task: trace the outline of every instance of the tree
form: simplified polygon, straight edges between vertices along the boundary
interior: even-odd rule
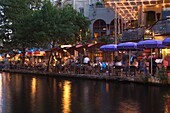
[[[35,37],[37,36],[37,34],[34,30],[38,28],[36,27],[34,22],[36,19],[37,10],[40,10],[41,8],[41,3],[43,2],[39,2],[42,0],[2,0],[0,5],[1,7],[1,22],[0,26],[1,32],[0,30],[1,37],[5,39],[5,47],[9,48],[10,49],[18,49],[22,50],[24,56],[25,54],[26,47],[27,48],[38,46],[40,45],[42,41],[41,41],[39,37]],[[23,64],[24,62],[24,57],[23,58]]]
[[[42,8],[39,12],[38,18],[36,22],[37,26],[41,26],[39,30],[37,33],[43,34],[44,39],[50,44],[51,44],[51,47],[54,48],[62,44],[71,44],[75,43],[76,39],[75,36],[77,36],[77,34],[80,34],[80,30],[84,33],[87,31],[90,23],[85,17],[72,8],[73,7],[69,5],[63,6],[65,7],[55,6],[48,1],[46,1],[43,6]],[[48,71],[50,63],[53,58],[52,57],[52,52],[51,50],[48,62]]]
[[[77,37],[81,34],[82,36],[87,32],[90,22],[89,20],[72,8],[72,6],[68,5],[64,6],[58,5],[60,6],[53,5],[50,1],[32,0],[2,0],[0,5],[1,17],[2,17],[0,26],[1,34],[8,38],[9,41],[6,41],[6,46],[10,45],[11,48],[14,48],[19,49],[23,51],[23,54],[25,54],[25,49],[27,48],[39,46],[38,47],[45,45],[43,44],[51,44],[52,48],[53,48],[61,44],[73,44],[77,41]],[[51,61],[51,57],[50,57],[49,58],[49,62]],[[51,56],[52,56],[52,51],[50,55]],[[24,62],[24,57],[23,60]]]

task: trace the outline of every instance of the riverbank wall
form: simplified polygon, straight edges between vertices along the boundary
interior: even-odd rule
[[[169,78],[168,77],[167,81],[161,81],[159,78],[155,77],[149,77],[133,76],[110,76],[107,74],[94,75],[86,74],[79,74],[65,73],[61,73],[47,72],[43,72],[31,70],[26,70],[10,69],[5,69],[1,71],[5,72],[14,73],[32,75],[43,76],[54,77],[58,77],[70,79],[81,79],[98,80],[116,82],[130,83],[134,83],[147,85],[162,86],[168,86],[169,88],[170,84],[168,81]]]

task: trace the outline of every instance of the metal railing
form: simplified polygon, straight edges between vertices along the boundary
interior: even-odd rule
[[[144,28],[136,28],[134,29],[130,29],[123,31],[122,36],[121,42],[122,41],[130,41],[139,40],[143,39],[144,35]]]
[[[94,8],[92,9],[97,8],[106,8],[106,5],[105,4],[97,5],[92,4],[91,6],[90,4],[90,8]]]
[[[170,19],[164,19],[166,20],[161,20],[157,22],[151,27],[151,31],[156,35],[161,35],[170,34]]]

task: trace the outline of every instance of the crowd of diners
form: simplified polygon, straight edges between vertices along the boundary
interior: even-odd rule
[[[117,76],[132,76],[145,75],[149,75],[156,76],[160,69],[169,67],[168,66],[167,63],[169,61],[163,60],[160,64],[156,63],[156,58],[154,55],[150,56],[146,56],[139,60],[135,54],[132,54],[130,57],[128,54],[124,54],[123,56],[118,55],[114,57],[112,61],[101,60],[101,59],[97,57],[92,61],[87,55],[82,57],[74,57],[73,55],[69,57],[66,59],[62,58],[58,58],[54,65],[50,65],[50,67],[48,71],[58,73],[80,74],[102,75]],[[46,61],[38,62],[25,62],[22,66],[20,61],[16,62],[12,61],[6,61],[8,60],[5,61],[0,63],[1,70],[2,69],[25,69],[33,71],[34,70],[45,72],[47,71],[47,63]],[[152,61],[151,59],[152,56]]]

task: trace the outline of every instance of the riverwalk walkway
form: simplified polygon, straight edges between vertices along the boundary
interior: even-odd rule
[[[32,70],[15,69],[14,69],[5,69],[1,70],[4,72],[15,73],[27,74],[44,76],[54,77],[58,77],[73,78],[82,79],[99,80],[110,81],[123,82],[136,83],[145,84],[156,85],[163,86],[161,85],[170,86],[170,78],[168,75],[166,79],[162,79],[158,77],[146,76],[143,75],[139,76],[140,75],[136,76],[110,76],[107,74],[94,75],[86,74],[79,74],[63,73],[46,72],[44,72]]]

